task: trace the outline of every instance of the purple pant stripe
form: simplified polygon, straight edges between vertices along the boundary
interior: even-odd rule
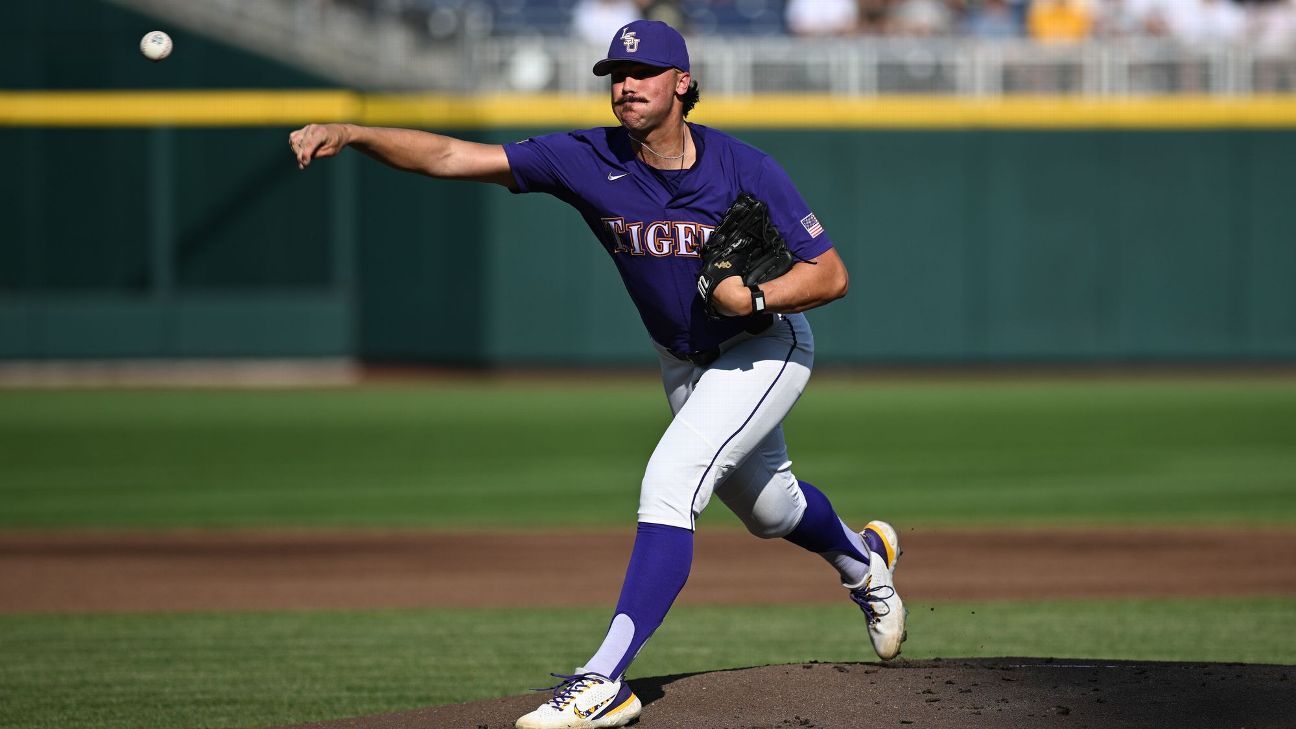
[[[744,429],[754,416],[782,376],[797,346],[797,339],[795,330],[790,320],[785,318],[781,320],[786,323],[792,336],[792,343],[778,373],[750,413],[737,430],[728,437],[716,452],[699,480],[690,503],[690,517],[693,529],[696,525],[696,514],[693,507],[707,475],[714,466],[715,462],[728,444]]]

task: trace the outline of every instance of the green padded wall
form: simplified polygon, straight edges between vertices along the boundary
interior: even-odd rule
[[[355,194],[350,163],[300,177],[286,154],[286,129],[50,128],[0,128],[0,145],[11,152],[0,178],[0,217],[8,228],[0,236],[0,357],[27,359],[78,357],[343,356],[356,352],[353,266]],[[19,90],[324,87],[320,79],[183,30],[170,28],[178,51],[164,63],[150,63],[137,52],[138,39],[158,22],[97,0],[46,0],[0,4],[0,90]]]
[[[322,79],[179,28],[166,27],[175,44],[175,52],[163,63],[151,63],[138,52],[138,42],[147,31],[159,29],[159,21],[99,0],[22,0],[0,3],[0,89],[120,89],[225,88],[321,88],[325,85]]]
[[[0,138],[16,152],[0,186],[10,233],[0,240],[0,353],[8,357],[314,353],[353,354],[376,360],[498,365],[637,362],[648,354],[643,332],[609,261],[573,210],[545,196],[517,196],[491,186],[437,181],[392,171],[353,152],[299,173],[283,153],[283,129],[87,130],[5,129]],[[764,131],[741,135],[782,159],[840,248],[853,276],[849,297],[813,313],[821,361],[856,363],[983,361],[1276,361],[1296,357],[1296,209],[1286,201],[1295,184],[1296,134],[1270,131],[961,131]],[[132,330],[168,320],[166,299],[130,315],[132,301],[156,299],[158,235],[169,239],[166,289],[174,298],[232,296],[231,307],[280,306],[285,295],[307,309],[313,295],[321,307],[309,326],[286,316],[282,338],[248,329],[244,347],[239,322],[276,320],[268,312],[233,315],[209,341],[188,325],[161,338]],[[458,132],[483,141],[504,142],[523,136],[522,131]],[[96,311],[50,296],[108,297]]]

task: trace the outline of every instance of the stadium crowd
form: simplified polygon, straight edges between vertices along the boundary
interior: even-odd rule
[[[635,18],[662,19],[692,34],[740,35],[959,37],[994,39],[1027,38],[1046,43],[1133,37],[1165,38],[1188,44],[1249,43],[1280,54],[1296,53],[1296,0],[319,0],[360,6],[375,14],[396,15],[424,29],[430,36],[542,34],[552,36],[568,35],[602,45],[616,28]]]

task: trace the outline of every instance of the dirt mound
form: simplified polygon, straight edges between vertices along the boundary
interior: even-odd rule
[[[1188,729],[1293,727],[1292,698],[1296,695],[1295,666],[999,658],[835,664],[794,664],[630,680],[645,705],[639,726],[656,729],[856,729],[862,727],[912,727],[916,729],[1001,729],[1047,727],[1062,729],[1133,727]],[[505,729],[543,699],[537,694],[305,725],[296,729]]]

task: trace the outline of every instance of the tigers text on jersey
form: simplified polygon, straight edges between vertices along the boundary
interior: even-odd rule
[[[797,259],[810,260],[827,251],[833,244],[785,172],[770,156],[730,136],[702,125],[688,124],[696,151],[696,163],[687,170],[656,170],[638,159],[624,127],[603,127],[540,136],[504,146],[518,192],[547,192],[575,207],[612,257],[651,337],[664,347],[679,352],[707,351],[742,331],[751,323],[744,317],[716,321],[706,315],[695,284],[701,269],[699,251],[738,194],[746,191],[767,204],[773,221]]]

